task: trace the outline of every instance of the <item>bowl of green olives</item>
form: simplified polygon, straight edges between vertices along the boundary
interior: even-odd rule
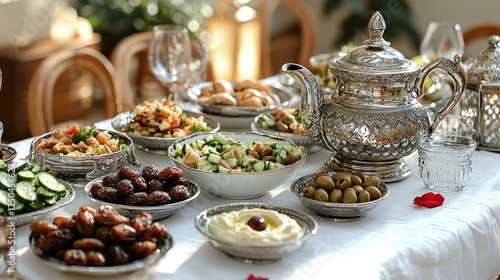
[[[348,173],[320,172],[301,177],[293,182],[291,186],[291,191],[296,195],[303,205],[317,213],[321,217],[337,221],[354,221],[363,218],[370,210],[374,208],[389,195],[389,189],[387,185],[381,181],[379,177],[375,176],[365,176],[362,172]]]

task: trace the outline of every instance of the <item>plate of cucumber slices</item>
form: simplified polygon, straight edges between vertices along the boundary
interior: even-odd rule
[[[39,165],[26,162],[22,164],[14,169],[8,169],[8,165],[2,165],[0,161],[0,214],[5,215],[15,222],[18,227],[42,218],[48,213],[64,206],[72,201],[75,196],[75,192],[71,185],[63,181],[56,178],[51,174],[41,170]]]

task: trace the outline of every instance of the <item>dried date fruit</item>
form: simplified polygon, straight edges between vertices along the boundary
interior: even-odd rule
[[[179,185],[172,187],[172,188],[169,192],[169,194],[172,199],[171,203],[172,202],[176,202],[184,200],[188,198],[190,194],[189,195],[189,191],[187,187],[183,185]]]
[[[73,234],[67,229],[58,229],[50,231],[48,234],[41,235],[38,241],[38,245],[42,251],[55,251],[59,250],[64,249],[71,245],[73,240]]]
[[[177,179],[164,186],[164,191],[170,192],[171,188],[177,185],[183,185],[187,187],[188,185],[189,187],[189,183],[187,179],[181,177]]]
[[[87,262],[87,256],[84,251],[77,249],[71,249],[66,251],[64,254],[63,260],[65,264],[69,265],[80,266],[86,266]]]
[[[167,167],[159,172],[158,177],[158,179],[169,182],[172,181],[173,181],[181,177],[182,177],[183,173],[182,169],[175,167]]]
[[[153,242],[149,241],[143,241],[141,242],[136,242],[131,245],[128,250],[130,256],[133,256],[134,259],[140,259],[145,257],[149,255],[155,251],[157,247],[157,244]]]
[[[136,170],[130,168],[130,167],[125,166],[121,168],[117,174],[118,178],[121,180],[126,179],[130,180],[136,177],[140,177],[140,173]]]
[[[102,185],[108,187],[112,187],[116,188],[117,185],[120,180],[120,178],[116,175],[112,174],[114,175],[108,175],[104,177],[103,176],[103,180]]]
[[[149,240],[151,240],[151,238],[160,239],[166,236],[168,233],[167,229],[163,226],[161,225],[157,222],[155,222],[146,229],[140,239],[140,241]]]
[[[119,224],[114,226],[110,229],[109,233],[111,240],[123,245],[127,245],[132,243],[136,241],[137,237],[137,232],[134,228],[127,224]]]
[[[144,179],[149,182],[150,181],[153,179],[155,179],[158,177],[159,171],[157,167],[153,165],[149,165],[144,167],[141,174]]]
[[[148,183],[147,192],[150,193],[157,191],[163,191],[164,189],[164,185],[160,180],[154,179]]]
[[[145,204],[145,200],[147,196],[148,195],[144,192],[136,192],[138,193],[129,194],[131,195],[127,196],[123,199],[123,203],[126,205],[135,206],[141,206]]]
[[[128,253],[124,250],[122,246],[118,245],[110,245],[107,251],[107,260],[108,262],[116,265],[120,265],[128,263],[129,259],[129,257]]]
[[[141,177],[136,177],[131,180],[135,192],[146,192],[147,188],[147,183],[145,179]]]
[[[97,214],[96,213],[96,210],[93,208],[89,206],[82,206],[79,210],[79,212],[83,212],[85,211],[89,212],[93,215]]]
[[[100,267],[105,266],[106,262],[106,260],[104,254],[100,252],[90,251],[88,252],[86,252],[87,260],[87,266],[93,266]]]
[[[99,189],[103,187],[104,187],[103,184],[98,183],[94,183],[91,187],[90,190],[91,195],[95,198],[97,198],[97,194]]]
[[[33,222],[30,226],[31,231],[32,231],[38,235],[40,236],[48,233],[54,230],[58,229],[59,228],[55,225],[46,223],[42,221],[35,221],[37,222]]]
[[[95,218],[93,214],[89,211],[83,210],[84,211],[79,211],[75,218],[75,223],[76,233],[80,236],[85,237],[89,237],[93,236],[94,233],[96,228]]]
[[[134,228],[139,236],[153,223],[153,219],[151,215],[149,213],[141,212],[130,220],[130,226]]]
[[[119,202],[119,199],[117,189],[110,187],[104,187],[100,189],[99,188],[97,195],[97,199],[101,200],[106,202],[115,203]]]
[[[97,251],[101,252],[104,251],[105,247],[106,247],[104,243],[98,239],[96,238],[83,238],[81,239],[75,240],[73,243],[73,249],[80,249],[85,251],[89,251],[89,250],[93,251]]]
[[[132,194],[134,191],[134,187],[131,181],[126,179],[125,180],[121,180],[117,185],[116,189],[119,196],[126,196]]]
[[[147,196],[145,200],[145,205],[148,206],[154,206],[163,205],[169,203],[171,200],[171,198],[169,194],[165,192],[161,191],[156,191],[147,195]]]
[[[128,218],[124,217],[125,216],[120,215],[118,211],[112,207],[108,205],[101,205],[99,208],[98,212],[95,217],[96,223],[101,226],[106,226],[110,227],[119,224],[127,223],[129,221]]]
[[[110,241],[109,232],[109,228],[107,227],[98,227],[95,232],[95,233],[94,237],[99,240],[105,244],[109,243]]]
[[[75,228],[75,221],[66,217],[55,217],[53,220],[53,224],[59,228],[66,228],[73,232]]]

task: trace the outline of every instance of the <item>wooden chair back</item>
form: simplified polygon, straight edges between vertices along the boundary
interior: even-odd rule
[[[500,23],[483,23],[476,25],[469,28],[463,32],[464,45],[465,47],[472,42],[479,39],[483,38],[487,38],[492,35],[496,35],[500,36]]]
[[[111,118],[124,111],[122,96],[116,76],[116,72],[112,64],[105,56],[95,49],[87,48],[63,51],[47,58],[43,60],[33,75],[29,85],[27,101],[29,126],[31,135],[36,136],[48,132],[54,123],[52,105],[54,88],[57,80],[67,69],[80,68],[86,71],[99,83],[104,96],[105,116]]]

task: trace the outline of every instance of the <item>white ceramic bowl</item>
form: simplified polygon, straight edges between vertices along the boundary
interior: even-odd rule
[[[213,207],[202,212],[195,218],[195,226],[205,237],[210,242],[212,246],[236,260],[248,263],[270,263],[278,261],[284,256],[293,252],[303,247],[306,241],[316,234],[318,226],[317,222],[310,215],[291,209],[283,207],[256,203],[250,204],[244,202],[239,204],[227,204]],[[291,240],[279,242],[265,243],[242,243],[225,241],[212,234],[209,229],[209,224],[214,216],[224,213],[252,208],[258,208],[262,209],[273,210],[286,215],[296,220],[299,225],[305,229],[304,234],[299,238]]]
[[[302,146],[303,157],[292,165],[287,165],[281,168],[259,172],[223,173],[214,173],[193,168],[175,160],[170,154],[174,149],[175,144],[178,143],[182,145],[193,142],[199,139],[202,140],[208,135],[214,135],[211,133],[199,133],[191,135],[176,142],[169,147],[168,156],[173,163],[184,171],[183,177],[196,182],[203,189],[219,197],[230,199],[250,199],[262,196],[291,178],[304,163],[307,156],[307,150]],[[266,142],[275,141],[280,146],[293,142],[282,138],[267,136],[259,133],[251,132],[238,133],[222,132],[218,132],[227,138],[231,138],[238,142],[242,142],[249,145],[254,141]]]

